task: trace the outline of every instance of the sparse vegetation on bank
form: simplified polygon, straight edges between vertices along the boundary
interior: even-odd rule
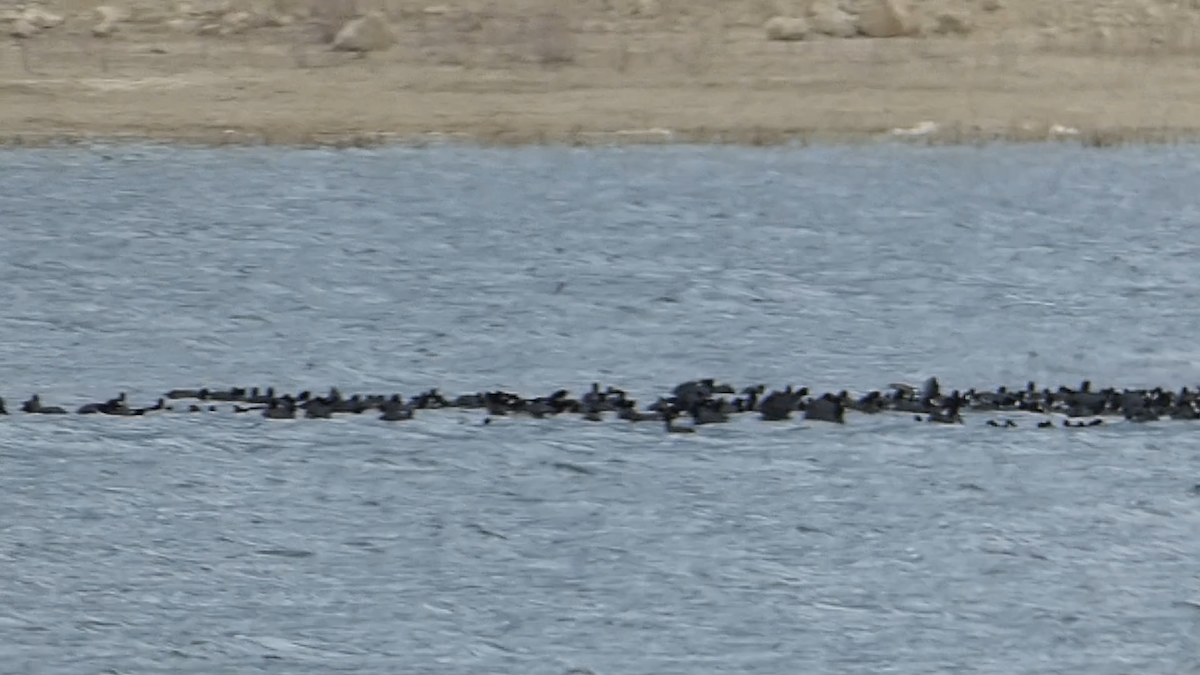
[[[429,3],[404,0],[62,0],[39,3],[0,2],[0,21],[7,43],[0,48],[0,122],[10,145],[92,138],[174,140],[205,143],[371,144],[439,138],[488,143],[738,143],[833,142],[882,138],[929,143],[1058,140],[1098,145],[1191,140],[1200,129],[1193,93],[1200,83],[1192,58],[1200,52],[1200,11],[1184,4],[1138,0],[1044,4],[1029,0],[927,1],[873,0],[745,0],[741,1],[621,0]]]

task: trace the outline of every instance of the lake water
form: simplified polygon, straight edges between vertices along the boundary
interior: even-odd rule
[[[748,417],[686,437],[614,422],[502,420],[483,428],[479,412],[445,410],[395,426],[366,418],[281,423],[223,413],[132,418],[10,416],[0,421],[0,661],[10,673],[596,673],[1184,673],[1200,669],[1200,468],[1194,424],[1171,422],[1080,430],[988,429],[979,416],[954,429],[852,415],[844,428],[801,421],[769,426]],[[0,390],[12,409],[34,391],[50,404],[75,405],[124,392],[146,404],[171,387],[252,385],[411,394],[434,386],[449,394],[502,388],[530,395],[611,383],[645,400],[691,378],[862,391],[936,375],[950,388],[1038,385],[1193,386],[1199,383],[1200,148],[1093,150],[1055,146],[925,149],[887,146],[832,149],[653,148],[610,150],[437,148],[375,151],[209,150],[104,147],[0,153]]]

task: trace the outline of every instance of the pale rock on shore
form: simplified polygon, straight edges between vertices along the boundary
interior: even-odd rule
[[[814,32],[830,37],[841,38],[850,38],[858,34],[858,27],[856,23],[856,17],[843,10],[835,0],[816,0],[809,8],[809,21]]]
[[[22,14],[22,18],[28,22],[38,30],[47,30],[55,28],[63,24],[65,20],[63,16],[48,11],[40,7],[34,6],[26,9]]]
[[[10,36],[20,39],[26,39],[32,37],[38,32],[36,27],[32,25],[29,21],[23,18],[18,18],[13,21],[9,30]]]
[[[1193,0],[1061,0],[1053,3],[1042,0],[718,0],[600,0],[583,3],[563,3],[552,0],[452,0],[443,3],[436,0],[0,0],[0,30],[25,37],[56,30],[66,23],[66,30],[91,30],[96,35],[165,29],[171,33],[222,37],[293,25],[321,24],[321,40],[329,45],[348,23],[376,11],[395,27],[415,16],[464,16],[484,26],[553,10],[568,17],[573,30],[580,33],[622,33],[655,30],[683,33],[705,24],[705,17],[715,17],[727,27],[754,27],[765,39],[797,39],[799,23],[790,20],[786,31],[778,20],[769,30],[765,23],[776,17],[805,20],[804,40],[816,36],[827,38],[876,38],[956,36],[1041,31],[1082,37],[1154,30],[1159,43],[1200,31],[1200,6]],[[110,12],[98,17],[97,6],[110,8]],[[421,30],[419,20],[405,30]]]
[[[862,33],[868,37],[883,38],[888,38],[912,35],[916,32],[917,26],[906,7],[898,0],[871,0],[862,6],[859,17],[859,26]]]
[[[776,16],[768,20],[764,26],[768,40],[780,41],[793,41],[802,40],[807,36],[809,29],[807,21],[803,18],[795,17]]]
[[[358,52],[362,53],[376,51],[384,51],[391,47],[395,39],[386,17],[378,13],[370,13],[364,16],[349,21],[338,31],[332,43],[332,48],[337,51]]]
[[[92,34],[97,37],[108,37],[114,34],[118,29],[119,23],[128,17],[127,13],[119,8],[105,5],[96,8],[94,13],[96,22],[91,29]]]
[[[299,24],[320,27],[320,39],[336,51],[377,51],[390,48],[397,36],[391,24],[396,15],[368,9],[368,4],[352,0],[111,0],[96,7],[87,2],[74,6],[92,8],[74,15],[87,22],[92,36],[109,37],[121,30],[152,31],[162,27],[176,34],[220,37],[246,34],[261,29],[279,28]],[[797,7],[781,1],[770,5],[780,11],[760,24],[767,40],[794,41],[819,36],[830,38],[888,38],[919,35],[964,35],[974,30],[969,10],[955,2],[949,10],[938,11],[924,0],[812,0]],[[620,33],[620,18],[635,22],[661,21],[673,12],[699,16],[699,11],[658,0],[628,0],[622,9],[613,9],[607,17],[582,19],[571,24],[581,33]],[[29,37],[61,26],[67,18],[38,4],[15,2],[16,11],[0,12],[0,25],[7,24],[7,32],[16,37]],[[465,4],[406,5],[403,0],[393,0],[400,5],[383,2],[373,7],[401,7],[399,16],[421,13],[430,17],[467,16],[477,30],[482,26],[481,16],[495,16],[495,9],[477,10]],[[979,0],[980,12],[1001,12],[1001,0]],[[55,6],[54,0],[47,0],[46,6]]]
[[[764,27],[768,40],[803,40],[811,33],[836,38],[851,38],[855,37],[886,38],[912,36],[921,32],[919,24],[902,0],[860,0],[857,4],[841,3],[836,0],[815,0],[809,5],[806,18],[777,16],[767,21]],[[964,32],[968,23],[955,15],[945,19],[938,17],[936,27],[941,33]]]
[[[0,22],[9,23],[8,32],[10,36],[21,39],[29,38],[43,31],[55,28],[63,24],[65,20],[63,16],[49,11],[39,6],[30,6],[21,11],[11,10],[0,15]]]

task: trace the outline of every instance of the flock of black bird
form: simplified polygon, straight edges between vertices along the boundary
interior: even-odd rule
[[[391,422],[411,420],[418,411],[451,408],[485,411],[484,425],[501,416],[525,416],[538,419],[570,413],[596,423],[609,416],[635,423],[659,423],[670,433],[693,433],[698,426],[726,422],[737,414],[755,414],[764,421],[784,421],[799,413],[805,420],[844,424],[847,411],[870,415],[889,412],[913,415],[915,421],[944,424],[962,424],[964,411],[998,414],[1018,412],[1062,416],[1062,426],[1078,427],[1102,425],[1107,417],[1142,423],[1164,418],[1192,420],[1200,419],[1200,390],[1094,388],[1087,380],[1077,388],[1040,389],[1031,381],[1024,388],[944,392],[937,378],[931,377],[918,387],[899,383],[855,397],[845,390],[814,395],[805,387],[768,391],[762,384],[741,389],[706,378],[678,384],[671,393],[643,407],[621,390],[593,383],[590,390],[576,399],[564,388],[546,396],[527,398],[500,390],[446,398],[435,388],[407,399],[398,394],[343,396],[335,387],[322,397],[307,391],[294,395],[277,393],[274,388],[188,389],[171,390],[150,407],[130,407],[123,392],[114,399],[80,406],[75,414],[138,416],[170,411],[215,412],[225,403],[237,414],[255,413],[269,419],[329,419],[336,415],[377,413],[380,420]],[[36,393],[20,406],[23,414],[68,415],[67,408],[45,404]],[[991,418],[986,421],[987,426],[1016,428],[1016,420]],[[1036,423],[1040,429],[1055,426],[1047,416]],[[9,413],[0,397],[0,415]],[[692,424],[679,424],[679,418],[690,418]]]

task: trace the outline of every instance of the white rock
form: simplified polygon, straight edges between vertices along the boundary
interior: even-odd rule
[[[232,35],[244,33],[254,27],[255,17],[251,13],[243,11],[236,11],[225,14],[221,20],[220,33],[224,35]]]
[[[809,7],[809,23],[813,32],[839,38],[850,38],[858,34],[858,27],[854,17],[845,11],[833,0],[819,0]]]
[[[768,40],[779,41],[795,41],[802,40],[807,36],[809,29],[807,21],[799,17],[792,17],[776,16],[765,22],[764,29]]]
[[[290,26],[294,24],[296,20],[293,15],[286,13],[269,12],[264,14],[256,15],[257,22],[260,26],[274,28]]]
[[[47,11],[38,7],[30,7],[23,12],[22,18],[38,29],[44,30],[54,28],[64,23],[64,17]]]
[[[643,18],[657,18],[662,12],[659,0],[636,0],[630,12],[631,15]]]
[[[37,27],[24,18],[20,18],[13,22],[9,29],[10,36],[17,38],[30,38],[38,32]]]
[[[938,131],[939,125],[932,121],[923,121],[912,127],[906,128],[895,128],[891,130],[891,134],[895,136],[928,136]]]
[[[128,17],[128,13],[119,7],[108,5],[97,6],[92,12],[97,23],[117,23],[125,21]]]
[[[915,25],[909,13],[899,0],[869,0],[861,7],[859,22],[862,32],[869,37],[882,38],[905,36],[915,33]]]
[[[173,31],[183,34],[193,34],[197,32],[200,26],[199,22],[192,19],[177,17],[167,21],[165,25]]]
[[[185,16],[200,17],[215,19],[224,15],[234,10],[231,4],[228,0],[192,0],[188,2],[181,2],[178,6],[178,14]]]
[[[359,52],[382,51],[389,49],[394,43],[395,37],[387,20],[381,13],[373,12],[364,16],[351,20],[342,27],[335,36],[332,45],[333,50]]]
[[[109,37],[118,30],[118,25],[126,16],[124,12],[117,8],[112,6],[99,6],[93,11],[97,22],[91,29],[92,34],[97,37]]]
[[[153,2],[149,0],[126,0],[113,8],[118,12],[115,23],[126,24],[161,25],[178,14],[162,2]]]

